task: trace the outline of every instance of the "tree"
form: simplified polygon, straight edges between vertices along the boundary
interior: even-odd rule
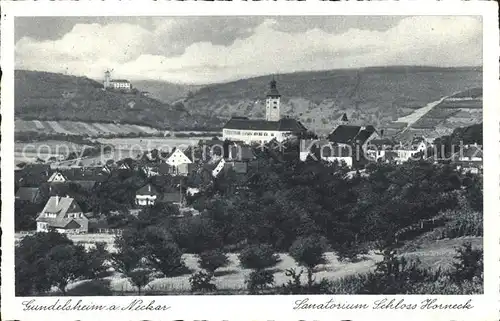
[[[474,277],[480,277],[483,273],[483,251],[480,249],[473,249],[471,243],[467,242],[461,245],[461,247],[456,249],[456,254],[454,257],[455,261],[453,264],[453,268],[450,274],[454,282],[459,284],[467,280],[473,280]]]
[[[247,247],[240,252],[239,257],[240,263],[244,268],[258,270],[262,270],[276,265],[279,261],[278,255],[274,253],[274,249],[270,245],[266,244],[255,244]]]
[[[51,279],[47,277],[48,273],[47,269],[50,267],[46,262],[46,256],[57,246],[73,245],[73,242],[65,235],[54,232],[36,233],[33,235],[25,236],[15,248],[15,289],[16,295],[27,296],[45,292],[49,290],[53,284]]]
[[[186,272],[186,268],[182,256],[183,253],[177,244],[173,239],[171,235],[167,233],[164,229],[150,226],[143,231],[145,244],[144,247],[145,257],[153,268],[163,273],[165,277],[175,276]]]
[[[255,294],[263,291],[269,286],[274,284],[274,276],[272,271],[266,270],[255,270],[250,273],[249,278],[245,282],[250,293],[251,294]]]
[[[213,282],[212,284],[213,278],[213,273],[201,271],[198,271],[198,272],[192,275],[189,279],[189,281],[191,285],[191,291],[194,292],[198,291],[205,292],[209,292],[214,291],[216,290],[216,286]]]
[[[56,285],[64,296],[66,293],[66,286],[70,283],[85,275],[84,266],[81,262],[85,262],[86,256],[84,247],[79,245],[65,244],[67,245],[58,245],[51,249],[44,260],[44,267],[46,272],[46,276],[50,283]]]
[[[138,295],[141,295],[141,289],[145,287],[152,279],[152,272],[150,269],[146,268],[138,268],[131,271],[127,274],[129,279],[138,289]]]
[[[93,279],[98,279],[107,269],[106,262],[109,258],[109,254],[106,248],[106,244],[103,242],[97,242],[91,249],[87,250],[86,255],[86,261],[84,267],[84,273],[86,277]]]
[[[200,254],[199,255],[198,263],[200,267],[206,270],[212,274],[214,274],[217,269],[223,267],[227,266],[229,263],[228,255],[220,250],[213,250],[211,251],[205,251]]]
[[[133,234],[131,237],[127,234],[132,233],[128,230],[125,230],[122,235],[116,236],[114,244],[117,252],[111,254],[112,265],[116,271],[120,272],[127,276],[135,269],[138,267],[141,261],[145,254],[143,248],[134,247],[128,242],[129,238],[133,238]]]
[[[313,275],[315,267],[320,264],[324,264],[326,261],[324,255],[324,253],[327,247],[326,240],[324,237],[320,237],[315,235],[315,236],[300,237],[294,242],[290,248],[289,253],[292,258],[301,266],[307,267],[308,287],[312,287],[314,282]]]

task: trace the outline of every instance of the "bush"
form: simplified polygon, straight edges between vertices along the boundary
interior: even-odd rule
[[[456,238],[466,236],[483,236],[483,213],[481,212],[472,211],[466,208],[462,208],[448,212],[444,214],[451,219],[446,223],[445,228],[442,234],[442,238]]]
[[[275,265],[279,262],[279,256],[274,253],[274,249],[268,244],[261,244],[257,245],[251,245],[241,251],[239,255],[240,264],[245,268],[249,269],[262,270],[266,268],[271,267]]]
[[[250,293],[251,294],[261,293],[274,284],[274,276],[272,272],[268,270],[255,270],[250,273],[249,278],[245,282]]]
[[[206,251],[199,254],[198,264],[202,268],[213,274],[218,268],[224,267],[229,264],[229,260],[227,254],[219,250],[214,250],[210,251]]]
[[[455,283],[460,284],[466,280],[471,281],[475,278],[479,278],[482,279],[483,271],[483,251],[480,249],[473,249],[471,244],[467,242],[462,245],[461,247],[456,249],[457,254],[454,257],[456,261],[453,265],[453,269],[450,273],[451,278]]]
[[[320,294],[329,293],[331,282],[323,278],[320,282],[313,282],[305,286],[302,285],[300,280],[303,270],[298,273],[295,269],[286,269],[285,275],[290,277],[291,279],[279,289],[279,294]]]
[[[213,274],[202,271],[200,271],[190,276],[189,281],[191,285],[191,291],[194,292],[200,291],[203,292],[211,292],[216,290],[216,285],[212,283],[213,278]]]
[[[408,260],[404,257],[398,257],[393,249],[388,249],[383,252],[384,257],[382,261],[376,264],[376,268],[374,273],[368,273],[366,282],[362,292],[368,294],[403,294],[410,293],[415,285],[420,282],[435,281],[441,276],[441,269],[433,273],[425,269],[420,269],[420,260]]]

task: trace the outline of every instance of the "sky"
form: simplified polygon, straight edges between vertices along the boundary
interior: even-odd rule
[[[482,65],[482,17],[464,16],[243,16],[214,17],[20,17],[15,19],[15,39],[16,69],[23,69],[56,72],[102,79],[105,70],[111,69],[113,78],[126,78],[130,80],[159,80],[177,83],[204,84],[229,81],[263,75],[286,73],[300,71],[323,70],[392,65],[420,65],[445,67]]]

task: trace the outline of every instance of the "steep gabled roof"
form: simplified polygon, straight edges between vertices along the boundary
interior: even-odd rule
[[[347,144],[351,144],[356,143],[364,144],[373,133],[376,132],[374,126],[370,125],[364,127],[352,125],[340,125],[328,136],[328,140],[335,143]]]
[[[44,208],[37,219],[37,222],[39,219],[43,219],[44,214],[55,214],[57,215],[55,219],[59,220],[63,219],[69,213],[78,213],[83,212],[78,204],[73,198],[69,197],[65,197],[51,196],[47,202]]]
[[[359,132],[361,128],[360,126],[346,125],[340,125],[328,136],[328,140],[332,142],[339,143],[348,144],[353,143],[355,142],[355,138]]]

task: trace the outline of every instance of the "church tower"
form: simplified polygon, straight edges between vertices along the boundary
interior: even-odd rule
[[[272,80],[270,83],[270,89],[267,95],[266,100],[266,120],[269,121],[279,121],[280,119],[280,100],[281,96],[278,91],[276,87],[276,82],[274,78],[274,76]]]

